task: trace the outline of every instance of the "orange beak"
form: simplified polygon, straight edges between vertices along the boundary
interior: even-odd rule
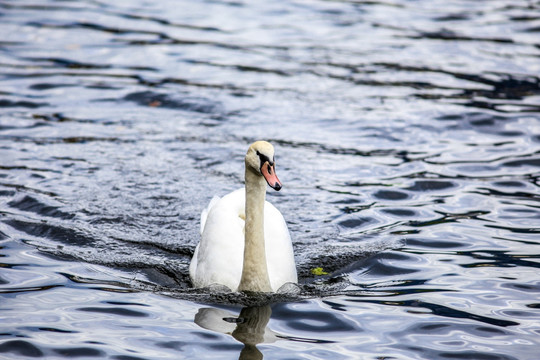
[[[279,191],[282,187],[282,185],[275,172],[275,168],[273,163],[271,166],[268,161],[263,164],[261,168],[261,172],[270,187],[272,187],[274,190]]]

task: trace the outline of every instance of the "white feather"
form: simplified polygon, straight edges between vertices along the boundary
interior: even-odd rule
[[[208,214],[212,208],[221,198],[218,196],[214,196],[211,200],[207,207],[201,212],[200,229],[200,233],[202,236],[206,222],[206,221]]]
[[[201,213],[201,241],[197,246],[190,267],[190,275],[195,287],[205,287],[215,284],[222,284],[234,291],[238,288],[242,272],[244,247],[245,199],[245,189],[241,188],[220,198],[214,197],[207,208]],[[282,215],[273,205],[266,201],[264,208],[264,229],[265,247],[269,279],[272,288],[275,292],[284,284],[290,282],[297,283],[297,276],[291,240],[287,226]]]

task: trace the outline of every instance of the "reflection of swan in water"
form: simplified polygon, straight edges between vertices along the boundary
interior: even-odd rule
[[[201,308],[195,316],[195,323],[201,327],[209,330],[226,334],[233,336],[237,340],[243,343],[244,347],[240,354],[239,359],[244,360],[258,360],[263,359],[263,355],[255,345],[265,343],[272,343],[280,339],[292,341],[312,343],[330,343],[333,341],[304,338],[287,336],[275,332],[267,327],[272,312],[269,305],[254,307],[247,307],[243,308],[238,316],[225,310],[214,308]]]
[[[231,335],[237,340],[245,344],[244,349],[241,351],[239,359],[262,359],[263,355],[256,347],[257,344],[274,342],[277,338],[273,332],[266,327],[269,321],[271,313],[271,309],[270,306],[263,306],[259,307],[247,307],[242,310],[239,317],[242,321],[238,323],[236,328]]]
[[[257,344],[275,342],[278,338],[274,332],[267,328],[271,313],[271,307],[267,305],[258,307],[246,307],[242,309],[238,317],[231,313],[225,310],[214,308],[204,308],[199,310],[195,317],[195,323],[201,327],[210,330],[231,335],[237,340],[241,342],[245,345],[240,354],[239,359],[262,359],[263,355],[256,347]]]

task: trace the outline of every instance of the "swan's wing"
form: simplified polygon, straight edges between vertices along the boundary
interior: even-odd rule
[[[219,201],[221,198],[218,196],[214,196],[211,200],[206,208],[202,210],[201,214],[200,227],[200,233],[202,236],[205,227],[209,212]],[[189,267],[189,271],[192,282],[195,277],[196,271],[197,271],[198,255],[200,244],[199,242],[196,247]]]
[[[264,216],[265,247],[266,253],[268,270],[271,284],[275,291],[283,284],[289,282],[297,283],[297,274],[292,244],[288,228],[286,224],[285,220],[279,210],[270,203],[266,201]]]
[[[241,277],[244,240],[244,221],[240,214],[244,213],[245,191],[241,189],[228,194],[221,198],[214,198],[206,210],[201,215],[202,234],[190,267],[190,275],[195,287],[204,287],[219,284],[227,286],[232,290],[236,290]]]
[[[212,208],[221,198],[218,196],[214,196],[211,200],[208,205],[201,213],[200,229],[200,233],[202,236],[206,222],[209,213]]]

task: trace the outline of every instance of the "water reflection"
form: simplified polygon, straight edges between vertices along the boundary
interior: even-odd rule
[[[268,324],[272,314],[272,309],[270,305],[262,305],[260,306],[248,306],[243,308],[238,315],[232,313],[226,310],[215,308],[200,308],[195,317],[194,322],[201,327],[205,329],[229,335],[244,345],[239,355],[239,359],[254,360],[259,359],[263,359],[263,354],[257,347],[258,344],[267,344],[276,342],[278,340],[284,340],[304,343],[321,344],[326,344],[333,343],[335,341],[302,337],[292,336],[278,333],[269,328]],[[296,320],[301,322],[311,317],[309,315],[306,319],[306,314],[291,312],[284,305],[278,312],[277,318],[283,318],[284,312],[289,315],[293,315],[293,319],[288,319],[288,325],[292,328],[306,331],[305,327],[311,328],[314,325],[304,324],[301,328],[295,327]],[[339,326],[339,321],[333,317],[322,316],[321,322],[330,327]],[[314,313],[310,312],[310,314],[322,315],[319,313]]]
[[[238,316],[235,315],[225,310],[214,308],[201,308],[195,316],[195,323],[201,327],[210,330],[230,335],[245,345],[240,354],[238,359],[263,359],[263,355],[256,346],[258,344],[275,342],[278,338],[277,334],[267,327],[272,311],[269,305],[264,306],[248,307],[244,307]]]

